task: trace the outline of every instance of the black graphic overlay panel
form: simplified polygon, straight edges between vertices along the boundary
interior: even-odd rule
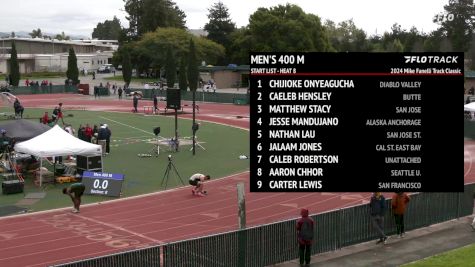
[[[454,108],[454,104],[460,102],[458,93],[464,85],[463,73],[464,53],[252,53],[250,57],[251,145],[251,192],[362,192],[384,191],[429,192],[463,192],[463,178],[460,163],[453,159],[461,157],[459,126],[460,108]]]

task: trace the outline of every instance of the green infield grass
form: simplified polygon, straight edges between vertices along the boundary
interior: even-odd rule
[[[471,245],[462,248],[456,249],[442,254],[436,255],[410,264],[402,265],[405,267],[448,267],[471,266],[475,266],[475,244]]]
[[[158,157],[139,157],[138,154],[150,154],[157,136],[153,135],[153,129],[157,126],[161,127],[160,138],[169,139],[174,136],[175,121],[173,116],[146,116],[128,113],[110,112],[75,111],[66,110],[64,122],[71,124],[76,132],[80,124],[98,125],[104,123],[108,124],[112,132],[110,154],[103,158],[103,172],[125,174],[125,179],[122,189],[122,197],[126,197],[164,190],[164,186],[161,186],[168,163],[168,155],[172,155],[172,160],[185,184],[190,176],[195,173],[210,174],[212,178],[218,178],[248,170],[249,166],[249,160],[239,160],[239,155],[249,155],[249,135],[248,131],[218,124],[201,122],[197,134],[197,140],[206,150],[196,146],[196,156],[190,151],[191,145],[182,143],[191,143],[192,127],[192,120],[178,119],[178,128],[179,136],[182,142],[178,152],[171,151],[167,145],[160,145],[160,153]],[[8,206],[18,206],[32,211],[36,211],[69,206],[72,206],[71,200],[60,192],[67,184],[46,184],[41,188],[34,185],[32,176],[27,175],[25,182],[25,193],[43,192],[47,195],[31,204],[24,204],[24,194],[0,195],[0,208]],[[26,109],[23,117],[38,121],[45,110],[40,109]],[[172,171],[167,180],[168,189],[182,185],[179,177]],[[112,197],[86,195],[83,199],[84,204],[112,199]],[[11,109],[2,108],[6,111],[11,111]],[[51,170],[52,166],[45,164]]]

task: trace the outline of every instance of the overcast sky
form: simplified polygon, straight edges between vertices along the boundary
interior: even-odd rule
[[[281,4],[290,3],[298,5],[307,13],[312,13],[319,16],[324,20],[328,19],[338,22],[352,18],[358,27],[362,28],[370,35],[390,30],[391,26],[397,21],[405,29],[415,26],[421,31],[428,32],[436,29],[437,25],[432,22],[433,15],[443,11],[443,7],[449,0],[221,0],[229,10],[232,19],[238,27],[247,25],[249,16],[256,11],[258,7],[269,7]],[[124,5],[124,0],[1,0],[0,32],[23,31],[31,32],[32,29],[40,28],[43,32],[58,33],[63,31],[69,35],[83,35],[89,37],[97,23],[112,19],[114,15],[118,17],[123,25],[128,26],[123,9]],[[191,29],[203,28],[207,20],[208,8],[219,0],[175,0],[180,9],[186,13],[187,27]]]

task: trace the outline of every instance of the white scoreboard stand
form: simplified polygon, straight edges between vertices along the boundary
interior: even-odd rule
[[[97,172],[83,171],[82,182],[85,186],[85,194],[94,195],[101,195],[106,196],[119,197],[121,193],[123,181],[124,181],[124,174],[118,174]]]

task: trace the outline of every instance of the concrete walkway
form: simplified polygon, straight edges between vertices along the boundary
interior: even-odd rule
[[[408,232],[406,236],[402,239],[391,236],[386,245],[375,245],[376,240],[348,247],[338,251],[316,255],[312,257],[310,267],[322,266],[329,267],[361,267],[376,266],[380,267],[387,266],[398,266],[448,251],[475,243],[475,232],[470,225],[474,216],[469,216]],[[298,259],[273,266],[284,267],[294,267],[299,266]]]

